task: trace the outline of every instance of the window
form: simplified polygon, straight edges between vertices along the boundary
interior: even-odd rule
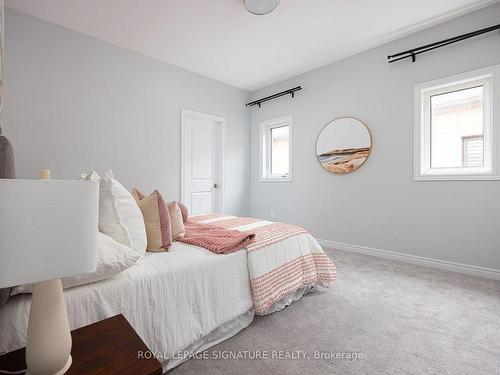
[[[291,181],[291,140],[292,116],[285,116],[279,118],[268,120],[261,122],[260,127],[261,174],[260,181]]]
[[[484,167],[484,137],[482,134],[477,136],[462,136],[462,150],[463,160],[462,165],[465,167]]]
[[[415,87],[415,165],[414,180],[476,180],[499,179],[500,155],[498,147],[499,125],[496,111],[498,107],[498,81],[500,74],[500,66],[493,67],[421,84]]]

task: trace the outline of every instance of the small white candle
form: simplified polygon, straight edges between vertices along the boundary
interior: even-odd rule
[[[51,171],[49,170],[40,170],[39,173],[39,179],[43,180],[47,180],[50,179]]]

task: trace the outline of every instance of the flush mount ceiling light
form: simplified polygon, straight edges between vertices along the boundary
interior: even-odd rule
[[[244,4],[247,10],[251,13],[257,15],[265,15],[270,13],[278,7],[280,0],[244,0]]]

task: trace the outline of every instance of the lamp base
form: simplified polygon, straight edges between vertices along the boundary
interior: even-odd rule
[[[72,342],[67,317],[62,286],[60,279],[38,282],[33,290],[29,321],[28,326],[28,332],[26,346],[26,353],[27,373],[34,375],[62,375],[71,367],[72,360],[70,355]]]
[[[67,362],[62,369],[61,369],[55,373],[51,374],[52,375],[62,375],[66,373],[71,366],[72,362],[72,358],[71,355],[70,355]],[[25,375],[38,375],[34,373],[31,373],[28,369],[25,373]]]

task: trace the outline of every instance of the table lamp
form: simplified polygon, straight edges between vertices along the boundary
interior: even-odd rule
[[[26,343],[26,360],[28,373],[33,375],[64,374],[71,365],[71,338],[64,300],[61,278],[95,271],[96,263],[98,220],[98,183],[88,181],[56,180],[18,180],[0,179],[0,288],[20,285],[28,283],[36,283],[33,291]]]

